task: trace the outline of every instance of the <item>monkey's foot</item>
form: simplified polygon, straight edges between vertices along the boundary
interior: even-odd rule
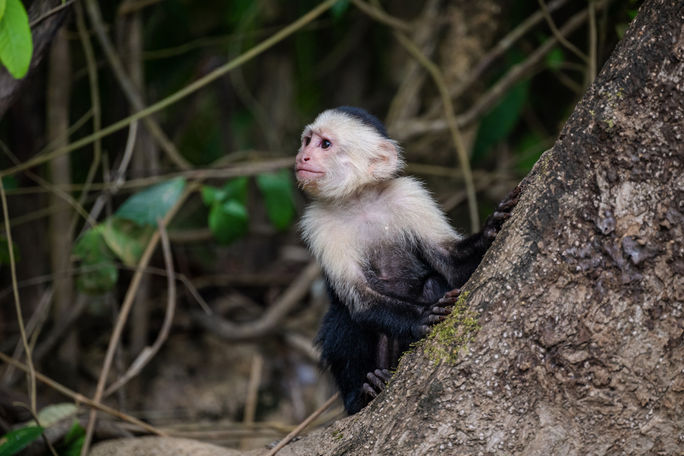
[[[365,382],[362,386],[362,390],[364,393],[372,398],[374,398],[384,390],[386,385],[389,381],[391,377],[391,372],[386,369],[377,369],[372,372],[366,373],[366,378],[369,382]]]
[[[513,208],[517,205],[520,193],[520,186],[518,185],[498,204],[493,214],[491,214],[485,222],[485,225],[483,229],[483,233],[486,238],[493,240],[500,230],[503,224],[511,215]]]

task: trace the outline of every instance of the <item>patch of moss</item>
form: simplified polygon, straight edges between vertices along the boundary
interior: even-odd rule
[[[443,361],[448,363],[453,364],[458,360],[458,356],[461,351],[467,350],[467,346],[474,338],[480,328],[477,312],[467,306],[466,302],[469,292],[462,292],[454,305],[452,313],[443,321],[436,325],[427,337],[421,342],[425,352],[431,360],[438,363]]]
[[[341,440],[343,438],[343,434],[342,431],[337,430],[335,431],[334,431],[332,435],[333,439],[337,440]]]

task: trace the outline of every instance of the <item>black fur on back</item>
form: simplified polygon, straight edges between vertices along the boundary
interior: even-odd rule
[[[390,139],[383,123],[376,117],[365,110],[361,108],[350,106],[341,106],[334,109],[336,111],[342,112],[353,117],[357,119],[363,123],[372,127],[382,136],[385,138]]]

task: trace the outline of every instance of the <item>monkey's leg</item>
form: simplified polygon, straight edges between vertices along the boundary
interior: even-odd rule
[[[330,370],[341,393],[345,408],[349,414],[356,413],[371,400],[363,391],[363,385],[366,379],[366,373],[378,367],[376,355],[378,344],[378,334],[364,329],[352,321],[346,308],[338,300],[332,300],[331,305],[323,320],[318,337],[318,343],[321,348],[322,361]]]

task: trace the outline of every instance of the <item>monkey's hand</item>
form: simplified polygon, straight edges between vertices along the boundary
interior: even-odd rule
[[[372,398],[374,398],[384,390],[392,375],[390,371],[386,369],[376,369],[375,371],[366,373],[367,382],[363,383],[362,388],[363,393]]]
[[[495,210],[488,218],[485,222],[482,232],[485,238],[491,241],[494,239],[499,232],[504,222],[511,216],[511,212],[518,202],[520,191],[520,186],[518,185],[498,204]]]
[[[456,302],[460,293],[460,289],[455,289],[450,291],[449,291],[435,304],[425,309],[421,318],[421,322],[417,328],[417,336],[422,337],[426,336],[430,331],[432,326],[446,319],[448,315],[452,312],[454,303]]]

